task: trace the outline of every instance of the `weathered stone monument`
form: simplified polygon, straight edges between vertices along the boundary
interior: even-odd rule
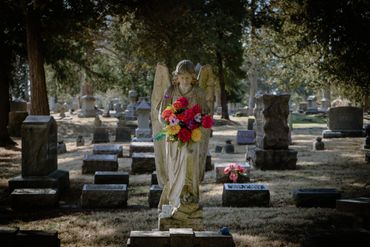
[[[149,121],[150,116],[151,106],[144,100],[146,99],[142,99],[140,103],[137,107],[136,109],[137,115],[138,127],[135,131],[135,137],[132,141],[145,142],[152,141],[152,138],[150,124],[150,119]]]
[[[256,98],[257,107],[256,105],[255,116],[257,125],[256,146],[255,152],[251,154],[254,161],[255,167],[264,170],[295,169],[297,160],[297,151],[288,148],[289,144],[289,137],[288,139],[289,128],[287,124],[287,120],[289,113],[289,106],[288,104],[290,95],[269,95],[265,94]]]
[[[136,120],[136,114],[135,116],[136,107],[136,103],[138,94],[136,90],[132,89],[133,90],[130,90],[128,95],[129,97],[130,102],[127,108],[124,112],[125,119],[128,120]]]
[[[318,109],[316,101],[317,99],[315,95],[312,95],[307,98],[307,107],[306,114],[314,114],[318,113]]]
[[[80,117],[95,117],[96,115],[95,103],[96,99],[93,95],[93,87],[90,83],[86,82],[86,73],[82,72],[81,75],[81,92],[80,103],[81,109],[79,114],[77,115]]]
[[[363,112],[361,108],[349,106],[338,107],[330,108],[328,112],[328,130],[324,130],[322,134],[324,138],[331,138],[352,137],[363,137],[365,133],[364,134],[363,127]]]
[[[57,126],[53,117],[49,116],[34,116],[32,115],[27,117],[22,126],[22,175],[9,180],[9,189],[14,192],[10,195],[16,203],[12,205],[16,208],[25,207],[40,206],[40,199],[44,198],[46,202],[50,202],[54,203],[60,192],[69,187],[69,173],[61,170],[57,170]],[[45,198],[51,198],[50,200],[46,200]],[[22,206],[17,204],[22,202]]]

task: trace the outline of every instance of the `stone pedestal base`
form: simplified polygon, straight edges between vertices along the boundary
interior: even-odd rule
[[[170,217],[165,217],[167,218],[159,218],[158,222],[158,226],[160,231],[167,231],[171,228],[191,228],[198,231],[204,230],[204,226],[203,221],[202,219],[192,219],[186,220],[188,221],[174,219]]]
[[[259,169],[264,170],[277,170],[292,169],[296,169],[297,155],[297,151],[291,149],[285,150],[268,150],[257,148],[256,147],[253,154],[254,166]]]
[[[81,110],[79,114],[78,113],[78,117],[82,118],[85,117],[95,117],[97,113],[96,109],[95,108],[95,97],[86,95],[82,97],[81,98]]]

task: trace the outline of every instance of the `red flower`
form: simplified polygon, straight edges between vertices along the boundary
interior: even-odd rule
[[[178,101],[176,101],[171,105],[176,109],[174,110],[178,110],[182,108],[182,103]]]
[[[195,115],[199,113],[201,113],[201,107],[197,104],[195,105],[191,108],[191,109],[194,114]]]
[[[170,116],[173,114],[172,110],[168,109],[165,109],[162,113],[162,118],[166,120],[167,121],[168,121]]]
[[[193,120],[193,119],[195,115],[191,109],[187,109],[184,113],[186,117],[186,121],[187,123]]]
[[[186,128],[181,128],[181,129],[178,134],[178,138],[184,143],[188,142],[190,140],[191,136],[191,131]]]
[[[181,97],[176,100],[176,101],[180,102],[181,106],[180,108],[186,108],[189,104],[189,102],[187,98],[185,97]]]
[[[213,125],[213,120],[211,116],[209,115],[205,115],[202,119],[202,126],[205,128],[211,128]]]

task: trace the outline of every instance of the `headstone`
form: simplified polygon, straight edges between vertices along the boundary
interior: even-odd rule
[[[21,133],[22,125],[23,121],[27,118],[28,114],[28,112],[26,111],[11,111],[13,112],[9,112],[9,116],[8,127],[7,125],[9,135],[15,137],[21,137]]]
[[[224,149],[225,153],[234,153],[234,145],[233,145],[231,140],[226,140],[226,144],[224,145]]]
[[[109,134],[107,128],[105,127],[98,127],[94,128],[93,138],[92,143],[108,143],[110,142],[109,138]]]
[[[241,184],[235,183],[233,184],[224,184],[223,188],[222,201],[222,206],[225,207],[268,207],[270,203],[270,194],[268,189],[265,185],[261,184]]]
[[[126,184],[128,187],[129,185],[129,176],[128,172],[122,172],[102,171],[96,171],[94,177],[94,184]]]
[[[49,116],[38,116],[30,115],[24,121],[22,127],[22,177],[31,176],[46,176],[57,169],[57,125],[53,117]]]
[[[95,103],[96,99],[93,95],[93,87],[91,83],[86,82],[86,73],[82,73],[81,76],[82,76],[81,81],[81,95],[80,100],[81,108],[80,112],[78,116],[81,117],[95,117],[97,112],[95,108]]]
[[[336,209],[339,211],[348,213],[352,213],[356,215],[365,216],[369,216],[370,214],[370,198],[368,197],[360,197],[356,198],[342,199],[336,200]]]
[[[117,118],[121,117],[123,114],[123,110],[121,106],[121,103],[118,102],[114,104],[113,107],[113,108],[115,112],[114,116]]]
[[[135,113],[136,109],[136,105],[137,97],[138,95],[136,90],[132,89],[133,90],[130,90],[128,95],[130,102],[125,111],[124,114],[126,120],[136,120],[136,116]]]
[[[157,173],[155,170],[151,175],[151,185],[159,184],[158,183],[157,177]]]
[[[253,130],[254,125],[255,121],[255,119],[253,118],[248,118],[248,122],[247,129],[249,130]]]
[[[135,131],[135,136],[134,141],[143,142],[152,141],[152,138],[151,129],[149,125],[149,120],[151,108],[151,106],[143,99],[137,107],[136,110],[137,115],[138,127]]]
[[[148,199],[150,209],[151,208],[157,208],[159,203],[160,199],[163,189],[157,184],[152,184],[150,188]]]
[[[364,147],[364,149],[370,149],[370,124],[369,124],[365,126],[367,127],[365,129],[366,135],[366,137]]]
[[[13,209],[20,210],[50,207],[58,207],[58,198],[59,198],[57,190],[48,188],[25,188],[23,189],[15,189],[11,194],[11,206]]]
[[[127,205],[128,194],[127,189],[127,184],[85,184],[83,187],[81,197],[81,206],[85,208],[109,208],[126,207]]]
[[[93,145],[93,154],[113,154],[118,156],[119,157],[123,157],[123,149],[122,145],[116,144],[97,144]]]
[[[0,239],[2,247],[25,246],[39,246],[56,247],[60,247],[60,240],[58,237],[58,231],[52,231],[30,230],[19,230],[19,227],[14,228],[10,228],[0,227]]]
[[[118,162],[117,155],[108,155],[98,154],[100,155],[92,154],[86,154],[84,157],[83,161],[82,170],[82,174],[93,174],[97,171],[117,171],[118,169]]]
[[[208,152],[206,158],[206,160],[205,171],[209,171],[213,170],[212,159],[212,157],[209,151]]]
[[[229,165],[231,163],[218,163],[220,164],[215,164],[216,182],[217,183],[232,183],[232,182],[229,178],[229,174],[225,174],[224,171]],[[249,163],[245,162],[242,162],[237,164],[244,168],[245,168],[246,172],[242,175],[238,175],[237,183],[248,183],[250,180],[250,171],[251,167]]]
[[[321,107],[320,111],[325,112],[327,112],[330,107],[330,101],[326,98],[322,98],[321,101]]]
[[[322,207],[335,208],[337,199],[340,199],[341,195],[336,189],[326,188],[316,188],[312,189],[297,189],[293,191],[293,198],[297,207]]]
[[[191,231],[187,228],[171,228],[167,231],[160,231],[156,230],[150,231],[131,231],[130,236],[127,242],[127,246],[130,247],[153,246],[160,247],[178,246],[179,247],[183,246],[190,247],[234,247],[235,245],[233,239],[232,234],[224,235],[219,232],[205,231],[193,231],[190,227]]]
[[[215,148],[215,153],[221,153],[222,151],[222,149],[223,147],[219,145],[216,145]]]
[[[131,140],[131,132],[130,128],[126,126],[125,118],[121,117],[118,119],[115,138],[116,143],[117,142],[130,142]]]
[[[237,144],[240,145],[250,145],[255,143],[255,138],[256,134],[254,130],[238,130],[237,133]]]
[[[107,106],[104,110],[102,116],[105,117],[110,117],[110,113],[109,106]]]
[[[363,112],[361,108],[354,107],[350,106],[344,106],[342,107],[338,107],[330,108],[328,112],[328,130],[324,130],[322,134],[324,138],[352,137],[364,137],[363,124]]]
[[[290,95],[262,95],[256,98],[257,104],[255,111],[255,117],[257,125],[256,136],[256,149],[249,155],[254,161],[253,163],[255,167],[264,170],[295,169],[297,160],[297,151],[288,148],[289,144],[289,128],[287,124],[287,120],[289,113],[289,106],[288,104]]]
[[[313,144],[313,150],[324,150],[325,148],[325,146],[323,142],[322,143],[322,139],[321,137],[317,137],[315,142]]]
[[[154,143],[152,142],[132,142],[129,147],[130,158],[134,152],[136,153],[138,153],[145,152],[143,153],[149,152],[154,153]]]
[[[79,135],[76,139],[76,146],[84,146],[85,142],[84,143],[84,139],[82,135]]]
[[[307,111],[307,106],[308,106],[307,102],[301,102],[299,103],[299,107],[298,111],[301,113],[303,113]]]
[[[140,174],[151,173],[156,170],[155,165],[155,157],[154,153],[134,153],[132,154],[131,173],[136,174]]]
[[[318,110],[316,100],[317,100],[315,95],[312,95],[307,98],[307,107],[306,114],[314,114],[318,113]]]
[[[67,152],[66,145],[64,142],[65,141],[58,141],[57,144],[57,154],[63,154]]]

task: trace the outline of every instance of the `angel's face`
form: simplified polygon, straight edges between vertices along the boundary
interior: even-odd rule
[[[184,73],[182,73],[178,75],[178,81],[181,87],[187,87],[191,86],[192,79],[192,75],[190,73],[186,72]]]

